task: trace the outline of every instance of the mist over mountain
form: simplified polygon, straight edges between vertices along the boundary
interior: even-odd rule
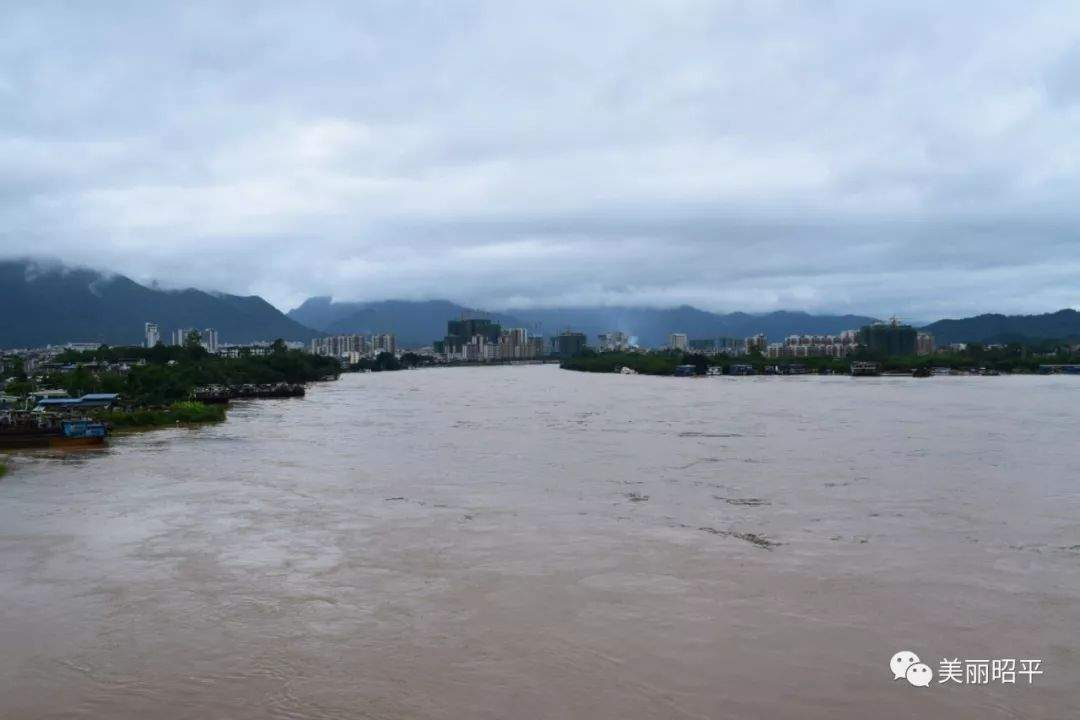
[[[940,320],[921,328],[933,334],[938,345],[960,342],[1005,343],[1015,341],[1053,339],[1071,339],[1080,338],[1080,313],[1071,309],[1063,309],[1056,312],[1034,315],[1022,315],[984,314],[969,318]]]
[[[70,342],[96,342],[110,344],[140,344],[144,338],[144,322],[157,322],[163,341],[167,342],[172,330],[182,328],[215,328],[221,342],[246,342],[282,338],[288,340],[307,340],[319,333],[288,318],[260,297],[210,293],[193,289],[170,291],[146,287],[124,276],[30,260],[2,260],[0,264],[0,347],[38,346]]]

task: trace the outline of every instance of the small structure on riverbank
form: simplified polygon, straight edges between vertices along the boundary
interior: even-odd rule
[[[39,399],[35,406],[35,410],[65,410],[99,408],[108,408],[117,403],[119,397],[118,393],[90,393],[77,398],[65,398],[55,397]]]

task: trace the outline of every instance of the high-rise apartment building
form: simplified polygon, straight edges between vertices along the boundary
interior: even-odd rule
[[[685,351],[689,349],[688,336],[683,333],[670,333],[669,338],[668,347],[673,350],[678,350]]]

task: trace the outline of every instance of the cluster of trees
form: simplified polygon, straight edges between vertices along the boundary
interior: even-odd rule
[[[351,364],[349,369],[354,372],[369,371],[391,371],[426,366],[434,364],[434,360],[429,356],[408,352],[403,353],[400,359],[390,352],[383,352],[372,358],[364,358],[357,363]]]
[[[166,407],[141,407],[126,411],[121,410],[99,411],[93,413],[95,417],[106,420],[115,427],[120,428],[134,429],[194,423],[216,422],[225,420],[226,410],[225,405],[185,401],[175,403]]]
[[[281,339],[272,344],[270,353],[264,356],[249,355],[236,358],[225,358],[211,354],[190,339],[184,346],[165,346],[160,344],[152,348],[126,347],[104,347],[91,351],[66,351],[57,357],[60,363],[77,365],[73,371],[49,373],[39,384],[43,387],[64,389],[73,396],[96,392],[113,392],[121,394],[125,404],[138,406],[167,405],[190,398],[193,388],[214,384],[229,385],[285,382],[300,383],[336,376],[340,370],[337,360],[288,349]],[[25,394],[35,389],[32,381],[22,378],[8,384],[6,391],[12,394]],[[95,362],[100,364],[131,363],[130,370],[122,373],[84,366]]]
[[[851,356],[848,360],[869,360],[879,362],[884,370],[911,370],[922,367],[944,367],[963,370],[978,368],[989,368],[1005,373],[1035,373],[1041,364],[1072,363],[1080,361],[1080,353],[1076,344],[1058,340],[1039,340],[1028,342],[1013,342],[1003,345],[986,346],[980,343],[968,343],[964,350],[939,352],[926,356],[912,356],[888,357],[862,350]]]
[[[597,352],[589,350],[561,362],[562,368],[590,372],[618,372],[625,366],[643,374],[672,375],[678,365],[693,364],[701,375],[710,367],[721,367],[726,374],[731,365],[750,365],[759,373],[765,372],[765,367],[800,365],[812,373],[847,373],[853,360],[876,361],[887,371],[911,371],[923,367],[945,367],[964,370],[987,368],[1009,373],[1034,373],[1041,364],[1080,362],[1077,346],[1061,341],[1048,340],[1031,343],[1016,342],[1000,347],[989,347],[976,343],[968,344],[965,350],[922,356],[891,357],[865,350],[861,350],[845,358],[817,357],[795,358],[767,358],[757,351],[743,356],[711,355],[674,351],[640,352]]]

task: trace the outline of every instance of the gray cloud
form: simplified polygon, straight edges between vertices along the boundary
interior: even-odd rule
[[[686,302],[714,310],[803,309],[893,313],[924,319],[989,310],[1034,312],[1077,305],[1080,151],[1077,60],[1080,56],[1080,11],[1073,3],[812,3],[371,3],[304,5],[8,4],[0,17],[0,254],[48,254],[162,283],[259,294],[286,308],[315,293],[350,299],[446,297],[486,308],[593,303],[667,305]]]

